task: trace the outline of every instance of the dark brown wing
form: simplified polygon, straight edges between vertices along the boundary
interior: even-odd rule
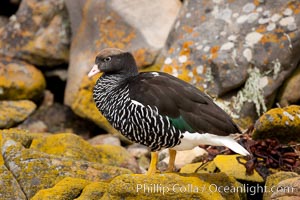
[[[139,102],[144,105],[148,105],[152,107],[157,107],[160,114],[169,118],[175,125],[175,126],[183,131],[197,132],[202,133],[210,133],[224,136],[233,133],[241,133],[238,127],[226,113],[212,101],[212,99],[195,87],[183,81],[168,74],[159,72],[146,72],[140,74],[134,78],[129,80],[129,94],[130,98]]]

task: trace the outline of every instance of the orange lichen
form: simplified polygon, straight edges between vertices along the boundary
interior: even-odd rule
[[[179,54],[180,55],[185,55],[189,56],[190,54],[190,46],[194,44],[194,42],[192,41],[185,41],[182,46],[182,48]]]
[[[172,74],[172,66],[170,65],[165,65],[163,69],[163,71],[167,73]]]
[[[201,22],[204,22],[206,20],[206,16],[204,15],[203,14],[200,18]]]
[[[134,57],[135,57],[135,58],[137,65],[138,66],[142,68],[143,67],[148,66],[152,64],[154,59],[155,59],[156,53],[156,51],[152,51],[145,48],[140,48],[132,52]]]
[[[257,29],[256,27],[256,32],[261,33],[265,33],[266,31],[266,26],[264,25],[259,25]]]
[[[184,32],[188,33],[192,33],[193,32],[193,28],[189,26],[182,26],[182,28],[184,31]]]
[[[254,2],[255,6],[259,6],[261,2],[259,1],[261,0],[253,0],[253,4]]]
[[[171,54],[174,52],[174,48],[172,46],[170,49],[169,47],[168,53]]]
[[[101,46],[112,47],[123,49],[136,37],[136,33],[133,30],[129,29],[128,25],[124,23],[121,23],[122,21],[118,15],[112,11],[111,10],[110,15],[113,20],[105,18],[98,24],[99,30],[99,38],[100,39],[95,42],[97,48],[100,48]]]
[[[294,14],[296,14],[296,15],[300,13],[300,3],[295,1],[290,1],[288,5],[289,8],[293,10]]]
[[[212,59],[216,59],[218,56],[218,52],[220,48],[220,46],[213,46],[210,51],[211,55],[210,58]]]
[[[278,43],[279,41],[279,39],[277,35],[273,33],[266,33],[268,34],[264,34],[260,41],[263,45],[264,44],[271,42],[272,43]]]

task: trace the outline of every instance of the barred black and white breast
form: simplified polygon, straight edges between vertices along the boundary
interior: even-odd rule
[[[170,148],[176,150],[182,150],[191,149],[201,144],[221,146],[225,146],[242,155],[250,154],[229,135],[233,133],[240,133],[239,129],[229,116],[211,100],[212,99],[193,86],[177,78],[165,73],[159,72],[150,72],[138,73],[137,67],[134,59],[131,53],[116,49],[103,49],[96,58],[94,66],[88,76],[92,76],[100,71],[104,74],[98,79],[93,92],[96,105],[100,112],[104,115],[114,128],[118,130],[130,140],[150,147],[152,151],[157,151],[163,148]]]

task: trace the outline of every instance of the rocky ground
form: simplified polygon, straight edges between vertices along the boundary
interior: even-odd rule
[[[280,0],[275,4],[270,1],[211,1],[173,0],[133,1],[125,0],[99,1],[59,0],[4,0],[0,8],[0,199],[183,199],[300,199],[300,162],[299,157],[300,145],[300,75],[299,71],[300,31],[300,2]],[[150,177],[143,175],[149,165],[150,152],[146,147],[131,143],[117,133],[98,112],[92,100],[92,89],[98,76],[91,80],[87,76],[97,52],[106,47],[115,47],[131,51],[135,57],[141,71],[157,70],[167,72],[192,84],[211,95],[221,107],[229,113],[245,132],[238,140],[253,154],[245,159],[223,148],[202,146],[186,152],[178,152],[176,163],[177,173],[163,173],[168,163],[168,152],[162,150],[158,167],[162,172]]]

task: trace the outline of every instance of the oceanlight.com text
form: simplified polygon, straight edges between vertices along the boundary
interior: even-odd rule
[[[181,184],[166,185],[160,184],[137,184],[136,187],[136,192],[139,193],[159,193],[163,195],[167,194],[168,193],[203,193],[208,192],[231,193],[246,193],[249,195],[254,195],[260,193],[267,193],[272,192],[270,193],[279,192],[277,191],[288,193],[292,193],[296,192],[296,188],[295,188],[291,186],[281,187],[273,186],[269,188],[267,186],[263,186],[258,184],[255,185],[243,184],[239,186],[232,186],[234,185],[227,186],[212,184],[200,186],[196,186],[192,184],[181,185]]]

